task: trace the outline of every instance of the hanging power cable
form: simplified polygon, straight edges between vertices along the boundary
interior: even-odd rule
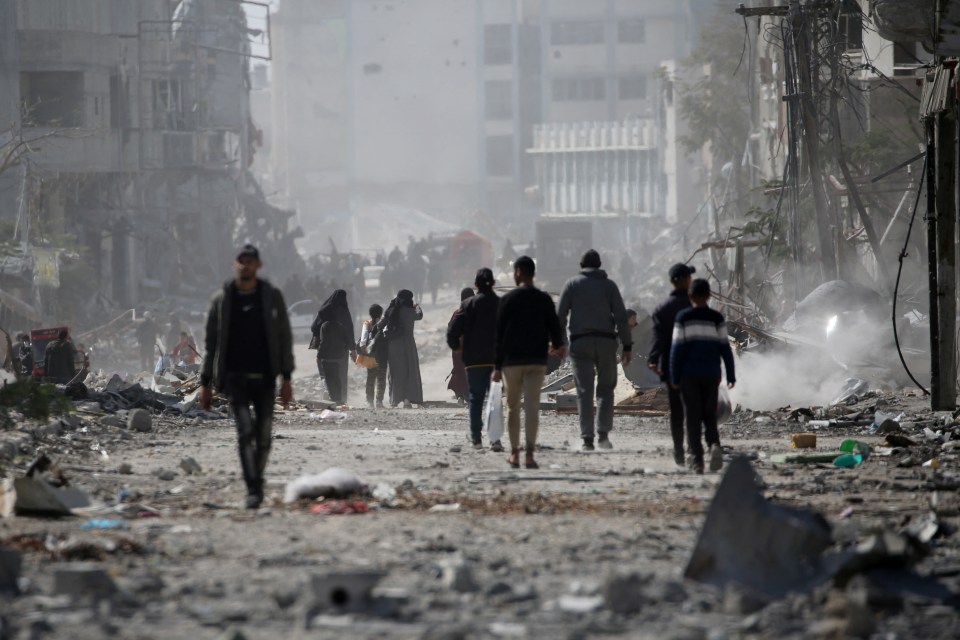
[[[906,362],[900,345],[897,326],[897,307],[899,286],[903,269],[904,259],[908,256],[907,251],[911,234],[924,184],[930,154],[926,154],[924,161],[924,166],[921,173],[916,198],[903,247],[898,257],[899,264],[893,296],[892,307],[892,319],[894,339],[900,360],[907,374],[914,383],[925,395],[929,395],[929,391],[914,377]]]

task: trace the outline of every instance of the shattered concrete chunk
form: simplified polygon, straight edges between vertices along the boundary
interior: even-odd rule
[[[602,593],[607,608],[616,613],[623,614],[632,614],[637,613],[642,609],[643,587],[652,580],[650,576],[643,576],[636,572],[618,573],[607,578],[602,587]]]
[[[740,456],[730,464],[711,503],[701,534],[684,574],[687,578],[721,587],[731,583],[739,584],[772,597],[784,597],[788,592],[807,590],[825,581],[830,575],[821,568],[820,556],[832,543],[830,526],[820,515],[812,511],[771,504],[765,501],[750,463]]]
[[[127,421],[128,427],[131,431],[145,433],[152,431],[153,427],[153,422],[152,417],[149,412],[143,409],[134,409],[129,413]]]
[[[0,548],[0,595],[16,596],[20,593],[19,582],[22,566],[22,555],[19,551],[12,549]]]
[[[442,565],[443,569],[443,582],[446,587],[460,593],[465,593],[478,591],[480,587],[475,578],[473,568],[471,563],[465,559],[461,558],[455,558],[447,561]]]
[[[181,459],[179,466],[187,475],[194,475],[202,473],[202,467],[195,459],[191,457]]]
[[[342,571],[313,575],[310,580],[309,587],[313,602],[308,604],[304,613],[304,624],[307,629],[311,628],[315,617],[324,612],[346,613],[370,611],[373,606],[372,590],[387,573],[374,569],[360,569],[353,571]]]
[[[76,599],[89,598],[96,600],[108,597],[117,592],[117,588],[112,578],[107,574],[105,570],[96,565],[88,563],[75,563],[59,566],[54,569],[53,582],[53,594],[58,595],[65,595]]]

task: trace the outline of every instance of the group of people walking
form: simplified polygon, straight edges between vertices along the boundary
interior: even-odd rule
[[[401,289],[385,310],[377,303],[369,308],[369,318],[362,322],[360,340],[356,339],[346,291],[341,289],[335,291],[322,305],[311,327],[312,336],[311,347],[317,350],[317,361],[319,373],[325,384],[330,400],[339,405],[347,404],[350,361],[367,368],[366,397],[368,408],[383,408],[386,389],[389,382],[389,405],[409,407],[423,403],[422,383],[419,366],[419,358],[414,337],[414,324],[423,318],[423,312],[415,302],[413,292]]]
[[[502,383],[507,404],[508,465],[524,467],[537,469],[535,454],[539,428],[540,398],[549,358],[572,358],[583,451],[614,448],[611,439],[618,356],[625,367],[631,362],[636,314],[625,308],[619,288],[602,269],[600,253],[590,249],[580,260],[581,272],[565,284],[557,307],[550,296],[535,286],[536,266],[532,258],[523,255],[513,262],[514,289],[498,297],[493,273],[488,267],[477,270],[473,291],[463,291],[461,303],[448,324],[446,342],[462,361],[466,378],[470,439],[475,448],[483,449],[483,408],[493,383]],[[278,377],[282,380],[279,397],[285,407],[292,399],[293,342],[282,293],[256,275],[262,265],[257,248],[246,244],[233,262],[235,277],[214,296],[208,313],[200,401],[209,409],[215,387],[230,399],[237,425],[241,464],[247,488],[247,508],[258,508],[263,498],[263,474],[270,448],[272,415]],[[677,464],[684,464],[683,416],[691,465],[698,474],[704,471],[703,427],[710,454],[710,468],[716,470],[723,464],[715,415],[722,360],[730,388],[735,382],[733,358],[722,315],[709,308],[710,289],[707,280],[692,280],[693,267],[680,264],[669,269],[675,291],[654,313],[654,330],[648,364],[668,385],[671,407],[671,427]],[[367,367],[366,399],[369,407],[383,407],[387,385],[392,406],[423,404],[423,393],[413,326],[424,316],[411,291],[402,289],[386,308],[373,304],[356,340],[346,290],[337,290],[322,304],[312,328],[319,372],[334,403],[346,402],[350,360]],[[493,440],[491,450],[504,451],[501,441]]]

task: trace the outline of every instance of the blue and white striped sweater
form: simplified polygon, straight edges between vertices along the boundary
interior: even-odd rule
[[[672,384],[679,384],[680,379],[685,376],[700,376],[721,379],[721,359],[725,365],[728,383],[732,383],[736,381],[733,353],[729,343],[725,320],[722,314],[708,307],[693,307],[682,311],[677,315],[674,326],[670,356],[670,375]]]

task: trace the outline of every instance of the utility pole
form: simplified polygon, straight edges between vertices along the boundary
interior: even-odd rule
[[[935,132],[937,148],[936,161],[936,234],[938,315],[939,337],[937,348],[939,352],[939,388],[932,391],[935,395],[934,410],[951,410],[956,409],[957,393],[957,361],[956,357],[957,337],[956,298],[957,274],[957,200],[956,179],[957,129],[956,106],[950,93],[948,97],[947,109],[936,116]]]
[[[811,60],[810,40],[809,36],[811,32],[807,17],[801,9],[799,0],[790,0],[789,7],[791,30],[796,56],[800,95],[799,103],[803,128],[803,140],[809,178],[814,199],[821,271],[821,277],[824,281],[838,278],[829,211],[829,205],[823,179],[824,174],[821,163],[819,129],[813,92],[814,88],[811,76],[814,72]]]
[[[800,0],[790,0],[787,5],[748,8],[741,3],[735,12],[745,17],[775,16],[787,19],[790,28],[789,41],[784,43],[784,57],[793,56],[794,78],[787,77],[787,93],[782,97],[788,104],[788,138],[792,209],[789,227],[791,253],[794,263],[795,297],[799,300],[806,292],[801,271],[804,264],[799,207],[800,175],[798,146],[802,145],[814,203],[819,251],[818,260],[822,279],[826,280],[838,278],[838,262],[835,250],[835,239],[821,161],[819,127],[815,104],[810,19],[832,11],[834,2],[809,2],[801,7]]]

